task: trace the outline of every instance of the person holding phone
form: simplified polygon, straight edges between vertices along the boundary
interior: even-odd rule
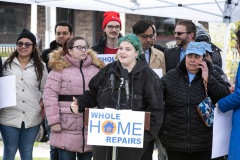
[[[168,160],[211,160],[212,138],[212,127],[206,127],[197,112],[197,107],[200,102],[206,98],[204,82],[206,83],[208,96],[210,97],[214,104],[219,100],[230,93],[227,85],[218,72],[211,67],[211,63],[205,60],[206,51],[211,52],[211,45],[205,42],[190,42],[186,50],[186,57],[178,64],[176,68],[168,72],[161,80],[162,80],[165,104],[163,123],[159,135],[160,141],[166,149],[168,157]]]

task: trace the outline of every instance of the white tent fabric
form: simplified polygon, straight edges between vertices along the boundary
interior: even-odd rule
[[[224,45],[224,49],[222,57],[223,59],[223,70],[225,70],[225,62],[227,50],[229,33],[229,23],[240,21],[240,6],[239,4],[240,0],[0,0],[1,1],[18,3],[31,4],[35,4],[39,5],[75,9],[83,10],[106,11],[116,11],[122,13],[136,14],[143,15],[184,19],[209,22],[224,23],[226,24],[226,31]]]
[[[33,4],[58,7],[75,9],[84,10],[107,11],[117,11],[123,13],[146,15],[164,17],[165,17],[194,20],[210,22],[230,23],[233,22],[240,21],[240,9],[239,0],[114,0],[67,0],[0,0],[1,1],[11,2],[18,3]]]

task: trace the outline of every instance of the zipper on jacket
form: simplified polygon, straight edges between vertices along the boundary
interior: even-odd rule
[[[187,132],[188,132],[187,137],[187,141],[188,153],[190,150],[190,132],[189,134],[190,128],[190,107],[189,106],[190,102],[190,98],[189,94],[190,96],[191,87],[191,83],[189,84],[188,95],[188,106],[187,110],[188,108],[187,113],[188,118],[187,123]]]
[[[82,76],[83,86],[83,94],[84,96],[85,88],[85,80],[84,75],[82,69],[83,60],[82,62],[81,60],[80,65],[80,72]],[[85,137],[84,132],[85,128],[84,123],[84,116],[85,112],[83,112],[83,121],[82,119],[83,124],[81,125],[83,125],[82,129],[83,143],[83,147],[82,148],[84,154],[85,141]]]

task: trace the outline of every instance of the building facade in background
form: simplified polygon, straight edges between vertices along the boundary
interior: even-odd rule
[[[66,21],[70,22],[73,26],[74,32],[74,36],[80,36],[84,37],[88,41],[90,46],[98,41],[103,35],[102,27],[103,15],[104,12],[95,11],[77,10],[61,8],[56,8],[57,21]],[[31,19],[31,5],[27,4],[12,3],[6,2],[0,2],[0,44],[15,44],[16,37],[19,33],[24,27],[30,29]],[[132,33],[131,26],[141,19],[150,19],[155,22],[156,26],[157,34],[157,43],[164,45],[168,42],[174,40],[173,32],[176,21],[176,19],[159,17],[138,15],[130,14],[125,14],[125,34]],[[37,36],[39,41],[40,50],[49,47],[44,45],[45,43],[45,29],[46,25],[45,6],[37,5]]]

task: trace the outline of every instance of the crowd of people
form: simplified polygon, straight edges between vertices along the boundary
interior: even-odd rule
[[[24,28],[16,40],[16,50],[7,58],[0,58],[0,77],[15,75],[16,79],[16,106],[1,108],[0,113],[0,130],[2,135],[4,146],[3,160],[14,160],[18,149],[22,160],[31,160],[34,142],[43,119],[44,118],[50,144],[50,160],[92,160],[112,160],[113,146],[93,145],[88,145],[88,128],[84,124],[85,108],[95,108],[99,109],[116,108],[123,71],[127,72],[129,90],[123,86],[120,91],[122,96],[118,109],[135,111],[150,112],[150,129],[144,131],[143,148],[125,147],[116,147],[116,160],[151,160],[155,144],[158,147],[158,160],[211,160],[213,132],[213,128],[205,126],[197,111],[198,104],[202,102],[207,94],[215,105],[223,112],[233,110],[233,125],[230,140],[229,152],[227,156],[228,160],[236,160],[240,157],[239,118],[239,109],[240,105],[239,96],[240,82],[239,67],[236,77],[235,89],[231,86],[222,68],[222,61],[219,48],[212,43],[209,35],[203,26],[195,25],[192,21],[186,20],[178,21],[173,32],[176,40],[176,48],[167,48],[156,43],[156,28],[153,21],[145,19],[136,22],[132,27],[132,33],[122,36],[120,32],[122,28],[122,24],[119,13],[111,11],[105,13],[102,28],[104,35],[98,42],[90,48],[87,41],[82,37],[74,36],[72,24],[64,21],[58,22],[55,26],[55,40],[50,43],[50,48],[43,50],[42,55],[38,52],[35,34]],[[116,54],[115,61],[106,65],[98,58],[98,54]],[[236,48],[240,54],[240,29],[236,32],[237,42]],[[152,69],[159,69],[163,72],[161,77]],[[114,82],[108,75],[114,70]],[[222,160],[227,157],[220,157],[215,160]]]

